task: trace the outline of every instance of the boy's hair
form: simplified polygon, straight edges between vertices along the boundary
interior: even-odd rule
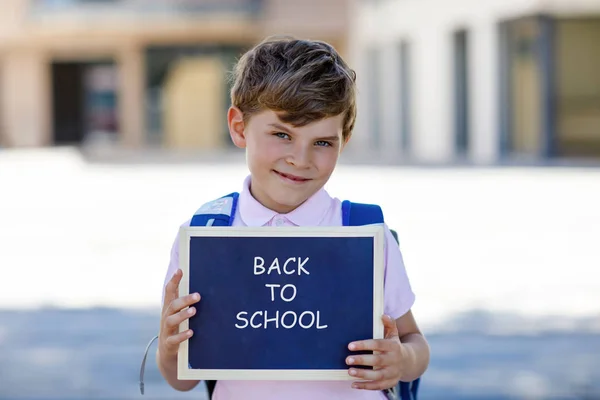
[[[351,135],[356,119],[356,75],[331,45],[320,41],[303,40],[287,37],[270,37],[247,52],[240,58],[232,74],[233,84],[231,91],[231,104],[240,109],[246,120],[256,113],[269,109],[277,113],[281,120],[294,126],[301,126],[326,118],[344,114],[343,127],[343,137],[346,141]]]

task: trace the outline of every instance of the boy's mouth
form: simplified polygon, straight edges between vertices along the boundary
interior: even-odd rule
[[[297,176],[290,174],[283,173],[278,171],[274,170],[275,173],[281,177],[287,180],[298,183],[306,182],[310,180],[310,179]]]

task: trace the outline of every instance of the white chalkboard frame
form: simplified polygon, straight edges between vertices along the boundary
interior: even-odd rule
[[[216,227],[181,227],[179,238],[179,262],[183,275],[179,288],[179,296],[189,295],[189,261],[190,241],[191,237],[225,237],[229,236],[258,237],[372,237],[374,246],[373,269],[373,339],[383,339],[383,324],[381,320],[384,310],[384,246],[385,236],[383,223],[353,227],[349,226],[333,227]],[[348,375],[348,369],[330,370],[319,369],[313,370],[302,369],[298,370],[291,369],[259,370],[235,370],[193,369],[189,367],[188,348],[188,339],[180,344],[178,355],[178,380],[310,380],[330,381],[353,380],[357,379]],[[189,327],[189,320],[180,323],[180,332],[186,331]]]

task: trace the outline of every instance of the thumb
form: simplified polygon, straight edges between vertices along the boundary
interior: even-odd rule
[[[384,338],[386,339],[390,339],[394,338],[399,337],[399,334],[396,322],[393,318],[387,315],[383,315],[382,319],[384,326]]]

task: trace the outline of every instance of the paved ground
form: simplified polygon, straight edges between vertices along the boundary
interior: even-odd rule
[[[33,311],[0,311],[0,400],[114,400],[141,399],[138,386],[140,362],[148,340],[155,334],[159,313],[94,308],[79,310],[45,309]],[[429,334],[432,351],[431,366],[423,379],[419,399],[424,400],[509,400],[522,399],[585,400],[600,399],[600,335],[556,332],[549,332],[537,335],[491,335],[478,332],[481,318],[473,315],[456,333]],[[189,393],[176,393],[162,380],[151,355],[148,361],[145,379],[146,393],[143,399],[160,400],[192,399],[205,400],[203,386]],[[586,390],[598,397],[583,397]]]

